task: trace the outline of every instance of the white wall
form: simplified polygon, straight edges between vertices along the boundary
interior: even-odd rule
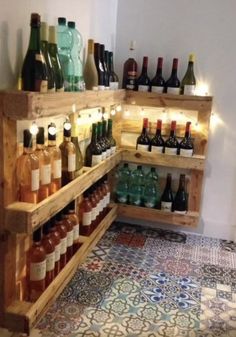
[[[132,38],[137,41],[136,58],[140,70],[143,55],[148,55],[150,60],[149,72],[152,77],[156,67],[156,60],[158,56],[164,56],[164,75],[168,77],[173,57],[178,57],[180,61],[179,77],[181,78],[186,68],[188,54],[193,51],[196,55],[196,63],[195,72],[198,78],[203,79],[209,83],[210,92],[214,97],[214,105],[213,110],[222,121],[215,127],[211,126],[206,173],[203,194],[202,220],[197,231],[209,236],[232,239],[236,223],[236,202],[235,198],[236,182],[236,162],[235,153],[236,135],[234,131],[234,126],[236,122],[235,83],[235,60],[236,50],[235,39],[236,23],[235,18],[236,4],[235,0],[227,0],[223,2],[219,0],[180,0],[176,1],[166,0],[119,0],[118,7],[116,50],[116,68],[122,78],[122,66],[127,57],[129,42]]]

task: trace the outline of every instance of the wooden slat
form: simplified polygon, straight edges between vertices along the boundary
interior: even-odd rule
[[[30,233],[48,220],[66,206],[69,202],[73,200],[85,191],[90,186],[116,166],[121,161],[121,152],[119,149],[114,155],[100,164],[87,170],[84,174],[80,176],[43,201],[35,205],[21,202],[16,202],[6,207],[5,211],[6,215],[5,222],[7,228],[12,231],[18,233]]]
[[[203,172],[192,170],[191,173],[191,175],[189,183],[189,202],[188,200],[189,207],[191,210],[199,212],[200,211],[201,201],[202,188],[203,178]]]
[[[192,227],[196,227],[198,223],[199,219],[199,212],[189,212],[186,214],[178,214],[171,212],[170,213],[159,210],[142,207],[133,206],[129,205],[119,204],[118,207],[118,216],[121,216],[129,218],[133,218],[143,220],[147,223],[149,222],[164,223],[180,226]]]
[[[23,119],[35,119],[41,117],[53,116],[63,114],[70,114],[73,110],[71,106],[75,104],[77,110],[82,109],[91,108],[99,106],[109,106],[113,104],[120,103],[123,101],[125,94],[125,90],[118,90],[114,91],[93,91],[77,92],[49,93],[44,94],[32,92],[14,91],[6,91],[1,93],[3,96],[4,114],[12,119],[22,120]]]
[[[48,308],[55,300],[59,295],[71,279],[79,265],[84,261],[87,256],[104,234],[111,224],[117,217],[117,205],[113,204],[108,213],[98,226],[82,245],[78,251],[66,265],[64,268],[35,303],[23,302],[18,301],[13,303],[7,309],[5,317],[5,327],[11,330],[28,333],[35,323],[41,318]]]

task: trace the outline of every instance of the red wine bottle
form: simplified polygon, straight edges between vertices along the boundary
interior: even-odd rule
[[[174,199],[173,206],[173,210],[175,213],[184,214],[187,212],[187,195],[185,185],[185,175],[181,173],[179,181],[179,185],[178,190]]]
[[[164,147],[164,143],[165,145],[164,139],[163,139],[161,134],[162,124],[162,120],[158,119],[157,122],[156,133],[154,137],[152,138],[150,143],[151,147],[151,152],[156,153],[163,153]]]
[[[100,58],[104,71],[104,76],[105,88],[108,89],[109,89],[109,75],[107,65],[105,61],[105,46],[104,44],[100,44]]]
[[[191,128],[191,122],[187,122],[186,124],[185,135],[181,142],[180,143],[179,147],[180,149],[180,155],[190,157],[193,155],[193,148],[194,150],[193,142],[191,136],[190,126]]]
[[[165,188],[161,198],[161,210],[165,211],[166,212],[170,212],[172,211],[173,201],[173,197],[171,185],[172,179],[172,177],[170,173],[167,174],[167,179]]]
[[[141,135],[137,138],[136,149],[138,150],[145,151],[149,151],[150,149],[150,139],[148,135],[148,118],[144,118],[143,121],[143,127]]]
[[[150,86],[151,82],[149,78],[147,73],[148,61],[148,57],[144,55],[143,60],[142,70],[141,74],[137,80],[136,85],[136,89],[139,91],[147,92],[150,91]]]
[[[178,60],[179,59],[175,58],[173,60],[172,70],[170,78],[166,81],[165,88],[165,92],[172,94],[179,94],[180,92],[180,82],[177,75],[178,64]]]
[[[177,139],[176,136],[176,121],[172,121],[171,124],[170,136],[169,137],[166,141],[165,144],[165,153],[168,154],[173,155],[177,155],[178,153],[179,144]]]
[[[134,58],[135,41],[131,41],[130,46],[130,53],[129,58],[125,61],[123,69],[123,75],[122,88],[124,89],[131,90],[135,90],[136,81],[137,77],[137,73],[138,69],[137,63]]]
[[[98,43],[94,43],[94,58],[97,71],[98,75],[98,89],[100,90],[104,90],[105,88],[105,71],[103,67],[103,65],[100,58],[100,44]]]
[[[163,58],[162,57],[158,57],[157,63],[157,67],[156,74],[152,80],[151,83],[151,91],[154,92],[159,93],[163,93],[165,85],[165,81],[163,77],[162,78],[162,74]]]

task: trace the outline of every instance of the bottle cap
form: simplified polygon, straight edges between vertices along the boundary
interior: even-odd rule
[[[143,118],[143,126],[144,128],[148,128],[148,118]]]
[[[163,64],[163,57],[158,57],[157,64],[158,62],[158,68],[162,68]]]
[[[40,33],[40,40],[43,41],[48,41],[48,24],[45,22],[41,22]]]
[[[40,27],[41,19],[40,15],[37,13],[32,13],[31,15],[31,19],[30,23],[31,27]]]
[[[191,53],[190,55],[189,53],[189,62],[195,62],[195,54]]]
[[[75,29],[75,27],[76,25],[74,21],[68,21],[68,23],[67,24],[69,28]]]
[[[45,140],[44,137],[44,127],[39,127],[38,130],[38,132],[36,136],[36,143],[40,145],[44,145]]]
[[[176,128],[176,121],[172,121],[171,124],[171,130],[175,130]]]
[[[48,126],[48,140],[52,140],[52,141],[56,140],[56,127],[55,123],[50,123]]]
[[[31,148],[33,147],[32,136],[32,135],[28,129],[27,129],[23,131],[23,144],[25,148]]]
[[[48,42],[53,44],[57,44],[56,28],[55,26],[49,26],[49,33]]]
[[[136,41],[135,40],[131,40],[130,43],[130,50],[134,50],[136,46]]]
[[[157,121],[157,128],[158,130],[162,128],[162,121],[163,120],[159,119]]]
[[[66,18],[64,17],[58,17],[58,24],[61,25],[66,25]]]

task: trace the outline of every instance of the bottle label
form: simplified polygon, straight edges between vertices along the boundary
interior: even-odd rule
[[[161,86],[152,86],[151,89],[152,92],[159,93],[163,93],[163,89],[165,89]]]
[[[73,241],[77,241],[77,240],[79,237],[79,224],[78,224],[74,226],[73,229]]]
[[[110,192],[108,192],[106,196],[106,200],[107,198],[106,202],[107,206],[110,202]]]
[[[98,207],[93,207],[92,210],[91,221],[94,221],[96,219],[97,215],[97,211],[96,208]]]
[[[152,144],[151,148],[151,152],[154,153],[163,153],[163,146],[153,146]]]
[[[171,212],[172,210],[172,202],[167,202],[161,201],[161,210],[167,212]]]
[[[180,149],[180,154],[181,156],[190,157],[193,155],[193,149]]]
[[[60,254],[61,255],[62,255],[66,253],[67,249],[67,237],[63,238],[61,240],[61,246],[60,249],[61,247]]]
[[[98,155],[92,155],[92,167],[100,163],[101,163],[102,159],[102,154]]]
[[[184,85],[184,95],[195,95],[195,91],[196,87],[195,85]]]
[[[98,205],[99,209],[99,213],[103,211],[103,205],[102,200],[100,200]]]
[[[135,196],[130,195],[130,202],[132,205],[139,206],[141,205],[141,197],[139,195]]]
[[[46,258],[44,261],[36,263],[30,263],[30,281],[39,281],[45,279],[46,275]]]
[[[105,90],[105,86],[103,85],[98,85],[98,90]]]
[[[134,84],[127,84],[126,87],[126,89],[134,90],[135,87]]]
[[[74,154],[69,154],[68,157],[68,172],[74,172],[76,168],[76,155]]]
[[[99,208],[99,203],[98,203],[95,209],[96,214],[96,218],[98,216],[100,211]]]
[[[71,247],[73,244],[73,234],[74,236],[73,232],[73,228],[71,231],[67,232],[67,247]]]
[[[46,164],[48,165],[42,165],[40,171],[40,180],[42,185],[46,185],[51,183],[51,164]]]
[[[177,148],[167,148],[166,146],[165,150],[165,154],[172,155],[177,155]]]
[[[110,87],[110,90],[118,90],[119,82],[111,82],[109,83]]]
[[[45,59],[43,55],[44,54],[39,53],[41,54],[35,54],[35,60],[37,61],[45,64]]]
[[[111,149],[107,149],[106,152],[106,158],[110,157],[111,153]]]
[[[149,145],[144,145],[138,144],[137,149],[137,150],[144,151],[149,151]]]
[[[185,211],[181,211],[175,210],[174,213],[181,214],[186,214],[187,213],[186,209]]]
[[[35,79],[35,91],[41,92],[44,93],[48,92],[48,81],[46,80],[41,80]]]
[[[55,251],[51,252],[53,253],[47,254],[46,255],[46,271],[48,272],[54,269],[55,267]]]
[[[92,213],[91,211],[89,212],[84,212],[83,214],[82,221],[82,225],[85,226],[89,226],[91,225],[92,217]]]
[[[112,146],[111,149],[111,155],[115,153],[116,151],[116,146]]]
[[[138,85],[138,91],[144,92],[148,92],[149,90],[149,86],[145,85]]]
[[[39,169],[34,169],[36,170],[32,170],[31,173],[31,191],[37,191],[39,188]]]
[[[62,163],[61,159],[57,159],[59,160],[54,160],[53,163],[53,178],[56,179],[61,178],[62,170]]]
[[[61,243],[59,243],[59,244],[55,246],[55,262],[58,262],[60,259],[61,245]]]
[[[168,87],[167,89],[167,93],[172,94],[179,94],[180,92],[180,88],[178,87],[179,88]]]
[[[106,208],[106,196],[104,196],[102,200],[102,209]]]
[[[103,151],[102,154],[102,161],[106,159],[106,151]]]

